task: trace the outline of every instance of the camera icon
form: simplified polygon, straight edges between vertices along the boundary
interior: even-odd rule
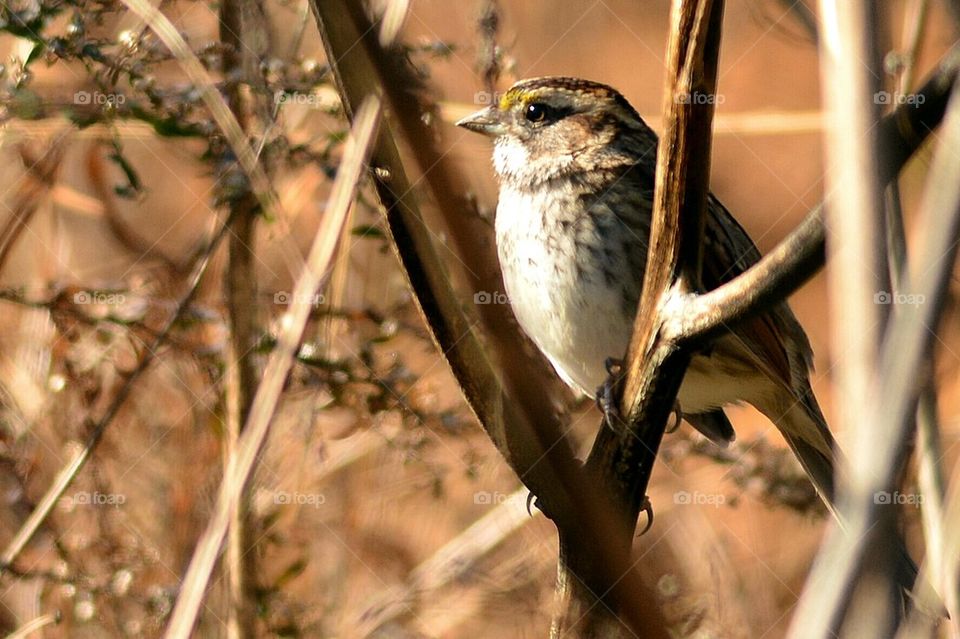
[[[892,301],[892,297],[890,293],[883,291],[876,292],[873,297],[874,304],[884,305],[889,305]]]
[[[74,294],[73,299],[74,304],[83,305],[92,303],[92,297],[88,291],[81,291]]]
[[[687,104],[691,103],[691,97],[689,93],[681,93],[676,96],[676,102],[679,104]]]
[[[491,293],[485,291],[481,291],[474,294],[474,304],[481,304],[485,305],[493,303],[493,297]]]
[[[280,305],[288,305],[291,303],[290,294],[286,292],[282,291],[274,294],[274,303]]]
[[[892,93],[885,91],[880,91],[874,94],[874,100],[875,104],[882,105],[887,105],[892,104],[893,98]]]
[[[79,91],[74,94],[74,103],[80,105],[87,105],[91,104],[92,100],[92,93],[85,91]]]
[[[87,505],[91,503],[90,495],[87,491],[83,491],[76,493],[73,497],[73,503],[76,505]]]
[[[874,494],[874,503],[880,505],[888,505],[892,503],[892,496],[890,492],[885,491],[881,491]]]
[[[692,503],[692,496],[690,492],[684,491],[679,491],[674,494],[674,503],[680,505],[688,505]]]
[[[493,496],[490,492],[484,491],[480,491],[474,494],[474,503],[480,505],[488,505],[493,503]]]
[[[278,491],[274,496],[274,503],[279,505],[292,504],[292,499],[291,494],[285,491]]]

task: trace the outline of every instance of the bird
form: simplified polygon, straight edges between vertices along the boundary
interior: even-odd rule
[[[620,93],[609,85],[574,77],[550,76],[520,80],[477,112],[457,122],[460,127],[493,139],[493,166],[500,189],[494,224],[497,251],[506,293],[518,323],[569,386],[594,399],[608,379],[607,361],[626,353],[641,293],[650,233],[658,137]],[[693,354],[676,398],[683,417],[706,437],[724,447],[735,439],[735,431],[723,408],[745,402],[755,407],[776,426],[827,506],[835,514],[835,461],[840,453],[809,382],[814,360],[808,336],[785,300],[734,326]],[[723,204],[712,193],[707,195],[701,283],[709,291],[737,277],[761,258],[756,245]],[[917,572],[900,540],[899,580],[908,589]]]

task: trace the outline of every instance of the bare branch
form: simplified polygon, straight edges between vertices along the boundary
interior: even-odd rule
[[[237,445],[237,454],[231,458],[226,467],[212,518],[198,542],[165,634],[166,639],[189,637],[233,514],[237,508],[252,469],[266,439],[273,414],[310,313],[312,299],[333,257],[342,226],[355,195],[372,139],[380,118],[380,103],[372,97],[359,108],[330,197],[328,210],[317,232],[304,270],[296,282],[290,308],[284,319],[276,348],[271,355],[249,411],[249,415]]]

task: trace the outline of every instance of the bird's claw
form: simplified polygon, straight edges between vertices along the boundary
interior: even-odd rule
[[[596,398],[597,407],[602,412],[606,424],[612,429],[623,422],[617,402],[616,386],[622,371],[622,361],[614,358],[607,358],[604,363],[608,376],[602,385],[597,389]]]
[[[668,422],[667,428],[663,431],[667,434],[671,434],[675,432],[679,429],[682,418],[683,417],[679,403],[678,401],[674,406],[673,411],[673,415],[676,419],[675,423],[671,424]]]
[[[528,492],[528,495],[526,501],[526,508],[528,515],[532,517],[533,515],[531,508],[535,504],[536,500],[536,496],[532,492]]]
[[[644,501],[641,507],[641,511],[647,514],[647,522],[645,528],[639,533],[638,537],[647,533],[652,527],[654,520],[654,512],[648,496],[644,496]]]

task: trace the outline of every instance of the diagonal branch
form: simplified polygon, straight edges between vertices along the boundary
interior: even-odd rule
[[[168,639],[184,639],[190,636],[211,575],[226,534],[243,494],[252,470],[265,442],[279,398],[310,314],[313,297],[330,265],[349,209],[356,195],[357,185],[363,174],[366,157],[380,119],[381,107],[377,99],[372,97],[357,110],[357,116],[346,144],[343,158],[329,198],[329,206],[313,240],[305,268],[296,281],[289,310],[285,316],[275,349],[271,354],[252,402],[234,453],[226,466],[212,517],[197,544],[164,636]]]

